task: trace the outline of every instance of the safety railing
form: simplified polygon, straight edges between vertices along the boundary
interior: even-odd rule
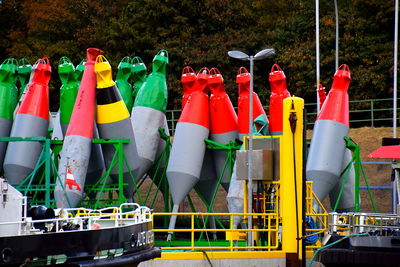
[[[162,250],[186,250],[190,251],[201,250],[225,251],[228,250],[233,251],[240,250],[253,249],[269,251],[274,250],[278,250],[279,246],[279,233],[279,216],[275,213],[205,213],[198,212],[194,213],[153,213],[153,221],[157,221],[156,217],[163,216],[168,216],[175,215],[179,217],[189,217],[190,225],[186,228],[168,229],[166,228],[162,229],[158,228],[152,229],[156,233],[186,233],[190,237],[186,245],[181,245],[163,246]],[[255,227],[251,229],[246,228],[242,229],[233,229],[233,216],[241,216],[245,217],[250,216],[254,216],[254,218],[261,218],[266,225],[263,229]],[[195,218],[199,217],[203,218],[207,216],[215,216],[222,220],[229,220],[230,224],[229,228],[223,229],[216,229],[196,227]],[[221,232],[225,233],[226,244],[222,245],[216,245],[210,240],[208,240],[208,246],[197,245],[200,243],[196,238],[197,237],[196,233],[200,233],[202,232],[210,233]],[[252,246],[248,246],[243,242],[238,242],[244,239],[245,234],[250,231],[256,233],[256,240],[263,232],[266,237],[265,241],[255,242],[259,245]]]
[[[382,99],[375,99],[357,100],[353,100],[349,101],[350,113],[350,123],[352,127],[357,127],[368,126],[372,127],[381,126],[391,126],[392,122],[393,115],[392,98],[386,98]],[[171,135],[173,135],[181,112],[181,110],[167,110],[166,113],[168,123]],[[307,111],[307,124],[308,128],[312,127],[315,121],[317,113],[316,112],[316,103],[306,103],[305,108]],[[264,110],[268,110],[268,105],[266,105]],[[396,109],[400,112],[400,107]]]
[[[318,198],[313,191],[312,186],[312,182],[307,180],[306,185],[306,196],[305,200],[306,212],[306,217],[310,217],[315,223],[314,227],[310,227],[305,229],[305,237],[310,237],[314,235],[319,235],[327,232],[328,228],[328,213],[322,203]],[[306,246],[307,249],[313,249],[321,247],[321,242],[315,242],[314,244]]]
[[[334,212],[329,214],[330,216],[330,227],[329,231],[332,233],[337,233],[341,235],[368,233],[372,235],[385,235],[391,232],[396,231],[396,232],[400,231],[400,216],[395,214],[373,213],[343,213],[339,214]]]

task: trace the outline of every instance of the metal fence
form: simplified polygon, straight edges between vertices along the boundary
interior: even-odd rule
[[[393,105],[392,107],[393,99],[391,98],[387,98],[383,99],[354,100],[349,101],[350,115],[350,126],[355,128],[359,127],[368,126],[373,127],[388,126],[392,126],[393,110]],[[169,127],[171,135],[174,134],[177,122],[181,113],[181,110],[167,110],[166,114]],[[308,103],[304,105],[307,112],[307,128],[312,128],[317,115],[316,110],[316,103]],[[268,111],[268,107],[264,107],[267,111]],[[399,112],[400,108],[396,111]]]

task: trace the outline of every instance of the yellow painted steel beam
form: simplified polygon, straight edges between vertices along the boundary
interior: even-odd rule
[[[291,97],[285,99],[283,103],[283,132],[280,143],[280,160],[281,206],[282,228],[282,250],[287,253],[297,253],[300,260],[302,256],[302,250],[301,240],[297,239],[303,236],[302,229],[302,212],[303,202],[302,198],[303,168],[303,118],[304,100],[297,97]],[[290,120],[291,116],[296,121],[295,129],[293,129]]]

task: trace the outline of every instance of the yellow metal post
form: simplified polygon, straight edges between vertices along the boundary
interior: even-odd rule
[[[281,199],[282,235],[282,248],[287,256],[287,260],[291,259],[290,261],[295,265],[302,257],[302,243],[299,238],[303,236],[302,229],[302,207],[303,203],[302,196],[302,186],[303,180],[302,171],[303,165],[302,158],[303,148],[303,118],[304,100],[297,97],[291,97],[285,99],[283,103],[283,133],[280,144],[280,175],[281,191],[280,195]]]

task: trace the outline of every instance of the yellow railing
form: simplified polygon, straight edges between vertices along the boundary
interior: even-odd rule
[[[155,217],[160,216],[167,216],[176,215],[179,217],[190,217],[190,225],[188,228],[170,229],[162,229],[158,228],[153,231],[157,233],[161,232],[168,233],[186,232],[190,234],[190,246],[185,246],[163,247],[162,250],[175,250],[179,249],[188,250],[205,250],[209,249],[214,250],[228,250],[258,249],[270,251],[271,250],[277,250],[279,246],[278,234],[279,228],[279,216],[275,213],[207,213],[196,212],[192,213],[153,213],[153,222]],[[226,240],[229,241],[229,246],[203,246],[196,246],[195,234],[200,232],[226,232]],[[230,224],[230,228],[224,229],[196,228],[195,221],[196,216],[200,217],[211,216],[229,218]],[[255,228],[251,229],[233,229],[233,216],[253,216],[256,218],[263,220],[264,226],[266,228],[260,229]],[[253,246],[239,246],[237,241],[241,240],[240,236],[250,231],[257,233],[267,233],[266,244],[262,244]],[[256,241],[257,244],[261,242]]]
[[[307,180],[306,185],[306,216],[311,216],[314,220],[318,228],[310,229],[306,229],[305,237],[306,236],[317,234],[322,234],[327,232],[328,226],[328,213],[324,206],[315,194],[312,189],[312,182]],[[310,245],[305,248],[309,249],[315,249],[321,247],[321,243],[317,241],[314,245]]]
[[[157,228],[153,229],[155,233],[187,233],[185,241],[189,241],[190,245],[180,246],[172,246],[162,247],[163,250],[217,250],[224,251],[228,250],[233,251],[251,249],[255,249],[265,251],[281,251],[280,242],[280,228],[281,220],[279,202],[280,197],[279,182],[264,183],[265,188],[269,188],[268,193],[258,196],[262,209],[263,213],[207,213],[203,212],[181,213],[152,213],[152,221],[161,221],[156,218],[175,215],[190,221],[189,225],[185,228],[172,229],[162,228],[164,229]],[[311,229],[306,229],[305,236],[308,236],[327,232],[328,222],[328,213],[316,196],[312,190],[312,182],[306,182],[306,216],[311,216],[316,223],[317,228]],[[225,239],[229,243],[223,246],[214,246],[211,241],[208,246],[200,246],[196,244],[198,236],[195,234],[202,232],[207,233],[225,232]],[[214,229],[210,228],[205,225],[198,227],[195,222],[198,217],[202,222],[208,216],[212,216],[229,222],[229,226],[224,229]],[[248,216],[253,216],[253,229],[233,229],[233,220],[235,216],[240,216],[245,223]],[[244,240],[247,232],[253,232],[255,246],[246,246],[238,240]],[[307,246],[307,250],[318,248],[322,245],[318,242],[312,245]],[[261,233],[265,233],[264,245],[261,241]],[[262,225],[262,228],[258,228],[257,225]],[[316,208],[321,211],[316,212]]]

